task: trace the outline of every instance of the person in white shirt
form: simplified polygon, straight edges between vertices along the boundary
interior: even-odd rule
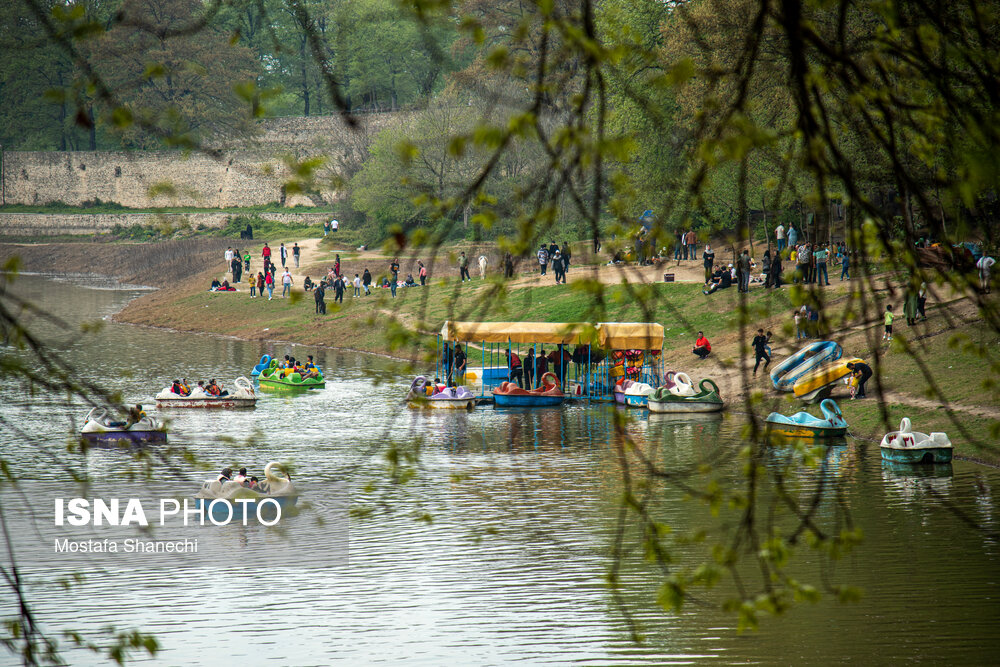
[[[784,225],[780,224],[776,227],[775,232],[778,252],[780,252],[784,249],[786,242],[785,230]]]
[[[336,232],[338,231],[339,227],[339,222],[336,218],[330,221],[331,231]]]
[[[233,250],[230,246],[225,252],[225,259],[227,270],[229,272],[231,265],[232,261],[235,255]]]
[[[991,294],[990,285],[991,273],[992,267],[995,263],[994,259],[984,254],[978,261],[976,265],[979,270],[980,286],[984,294]]]
[[[283,290],[282,294],[282,298],[283,298],[290,293],[291,287],[293,282],[292,277],[287,267],[282,277]]]
[[[356,273],[355,277],[353,280],[353,296],[360,296],[360,291],[362,282],[360,276]]]

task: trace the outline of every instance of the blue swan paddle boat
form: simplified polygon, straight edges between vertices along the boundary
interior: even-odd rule
[[[804,347],[797,352],[780,363],[771,371],[770,376],[775,389],[782,391],[792,391],[796,382],[814,368],[825,362],[834,361],[840,358],[843,352],[839,344],[833,341],[818,341]]]
[[[831,399],[824,399],[820,404],[820,408],[823,413],[824,419],[818,418],[807,412],[799,412],[789,417],[773,411],[765,420],[769,433],[782,435],[795,438],[823,438],[845,436],[848,425],[835,401]]]
[[[253,369],[251,372],[251,377],[256,378],[265,370],[269,367],[272,357],[266,354],[261,357],[259,362]]]

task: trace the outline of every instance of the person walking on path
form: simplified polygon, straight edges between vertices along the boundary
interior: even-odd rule
[[[786,240],[785,227],[780,223],[775,229],[775,234],[777,247],[777,251],[780,252],[783,250],[786,244]]]
[[[991,294],[991,272],[996,260],[984,253],[981,258],[977,261],[976,266],[979,272],[980,288],[983,294]]]
[[[342,276],[338,276],[334,283],[335,297],[335,302],[343,303],[344,294],[346,285]]]
[[[418,261],[418,268],[419,266],[418,275],[421,287],[426,285],[427,271],[425,266],[422,261]]]
[[[324,237],[328,236],[330,230],[331,224],[330,226],[330,221],[324,221],[323,226]]]
[[[848,363],[846,366],[858,380],[855,396],[850,400],[866,398],[865,387],[868,380],[873,376],[873,372],[870,366],[863,362]]]
[[[338,252],[335,257],[335,261],[333,269],[335,277],[340,275],[341,269],[341,262],[340,257]]]
[[[693,260],[696,259],[696,252],[697,236],[693,230],[689,230],[686,235],[686,241],[689,254],[689,258]]]
[[[262,260],[264,261],[265,265],[270,262],[272,253],[271,249],[265,241],[261,254]]]
[[[563,268],[562,272],[564,280],[563,281],[565,284],[565,276],[568,272],[569,267],[572,254],[571,253],[570,245],[564,241],[561,249]]]
[[[686,249],[684,246],[684,235],[683,231],[679,230],[675,234],[675,242],[674,257],[675,261],[679,261],[682,257],[686,260]]]
[[[540,274],[545,277],[546,274],[546,270],[549,258],[548,251],[543,243],[537,252],[537,259],[540,266]]]
[[[244,268],[245,272],[249,273],[250,271],[251,256],[249,251],[246,251],[243,257],[244,264]]]
[[[364,270],[362,277],[362,282],[364,290],[366,296],[370,294],[370,286],[372,281],[372,277],[367,267]]]
[[[301,250],[296,241],[293,246],[292,253],[293,255],[294,265],[297,269],[300,265],[300,254]]]
[[[765,374],[771,360],[768,351],[769,336],[765,335],[763,328],[757,330],[758,331],[752,342],[752,346],[755,354],[755,364],[753,370],[753,374],[755,377],[761,361],[764,360],[764,368]]]
[[[232,276],[232,280],[234,284],[239,282],[240,277],[241,273],[242,265],[241,261],[234,255],[230,261],[230,265],[229,269]]]
[[[504,262],[504,276],[507,280],[513,278],[514,274],[513,259],[511,253],[507,252],[509,253],[505,253]]]
[[[558,284],[565,281],[561,251],[557,248],[552,257],[551,261],[555,276],[555,283]]]
[[[790,225],[788,229],[787,236],[787,247],[795,247],[797,243],[798,239],[798,234],[794,227]]]
[[[737,261],[737,268],[739,279],[738,290],[745,293],[749,293],[749,284],[751,269],[751,262],[748,250],[744,249]]]
[[[842,255],[842,271],[840,279],[842,282],[845,278],[850,280],[850,253],[845,249]]]
[[[361,294],[361,280],[360,275],[356,273],[353,282],[353,297],[359,297]]]
[[[399,265],[398,258],[393,260],[390,266],[390,271],[391,275],[390,282],[390,289],[393,298],[395,298],[397,289],[398,281]]]
[[[250,290],[250,298],[256,298],[256,294],[258,281],[257,278],[251,275],[249,278]]]
[[[912,284],[907,286],[904,297],[904,313],[906,320],[908,326],[912,326],[916,323],[918,312],[918,300],[917,293]]]
[[[881,340],[891,342],[893,330],[892,325],[894,317],[891,303],[886,308],[884,315],[884,333]]]
[[[781,288],[782,269],[782,254],[776,251],[773,257],[772,256],[769,275],[769,279],[772,287],[777,288]]]
[[[711,352],[711,346],[708,340],[700,330],[692,352],[701,359],[705,359]]]
[[[706,244],[703,254],[703,262],[705,273],[705,283],[706,285],[711,281],[715,255],[709,244]]]
[[[264,279],[264,283],[267,289],[268,293],[268,300],[272,300],[273,296],[274,282],[273,272],[266,272]]]
[[[282,242],[280,245],[279,252],[281,264],[282,267],[285,268],[287,259],[288,252],[286,248]]]
[[[282,298],[286,298],[284,297],[291,294],[291,289],[293,282],[292,276],[286,267],[282,279],[283,290],[282,293]]]
[[[471,282],[471,277],[468,270],[468,259],[464,251],[462,251],[459,256],[458,265],[460,270],[460,274],[461,282],[465,282],[467,278]]]
[[[326,281],[322,279],[314,291],[314,295],[316,310],[316,314],[326,314],[325,297]]]
[[[926,282],[922,282],[919,289],[918,293],[917,308],[922,321],[926,321],[927,317],[925,312],[927,293],[928,290]]]

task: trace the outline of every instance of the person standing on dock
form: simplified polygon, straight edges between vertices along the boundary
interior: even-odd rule
[[[506,350],[507,362],[509,371],[508,376],[508,381],[517,383],[520,388],[524,388],[524,383],[522,363],[520,357],[515,353],[508,349]]]
[[[526,388],[530,390],[534,387],[535,355],[534,347],[530,347],[527,355],[524,361],[523,368],[525,376]]]
[[[446,384],[450,384],[452,366],[453,358],[453,354],[450,345],[447,341],[444,341],[442,346],[441,365],[446,380]]]
[[[535,360],[535,376],[536,382],[541,383],[542,377],[548,370],[548,361],[545,353],[544,348],[540,348],[537,356]]]
[[[455,380],[456,383],[460,382],[465,383],[465,375],[467,367],[467,357],[461,344],[456,342],[454,353],[453,367]]]

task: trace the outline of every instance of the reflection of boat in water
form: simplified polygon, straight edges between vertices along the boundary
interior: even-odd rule
[[[951,462],[953,452],[953,446],[945,433],[937,432],[928,434],[912,431],[910,419],[903,417],[898,431],[887,433],[883,438],[880,444],[882,458],[888,461],[905,464],[928,463],[938,464]]]
[[[671,371],[665,375],[665,384],[654,392],[649,398],[649,411],[656,413],[709,413],[722,411],[724,405],[717,386],[711,379],[703,378],[699,385],[699,391],[695,391],[691,378],[685,372],[675,373]]]
[[[126,427],[127,421],[113,421],[106,408],[100,407],[95,407],[88,414],[84,425],[81,431],[81,437],[90,444],[120,445],[127,444],[148,444],[163,443],[167,441],[166,428],[162,421],[146,416],[130,426]]]
[[[207,507],[214,517],[226,517],[231,510],[234,516],[242,516],[243,511],[256,513],[258,504],[270,498],[281,508],[295,506],[299,494],[287,473],[283,477],[277,474],[281,466],[278,462],[271,461],[265,466],[264,473],[265,478],[254,489],[235,481],[220,482],[217,478],[205,481],[195,497],[199,509]],[[260,507],[262,512],[270,502]]]
[[[559,387],[558,380],[554,373],[548,372],[541,377],[541,387],[531,390],[522,389],[516,383],[504,382],[492,392],[496,407],[546,407],[560,405],[565,399],[565,395]]]
[[[832,399],[825,399],[819,404],[824,416],[823,420],[803,411],[789,417],[773,411],[765,420],[768,432],[794,438],[826,438],[844,436],[848,427],[837,404]]]
[[[881,460],[882,477],[887,489],[893,489],[899,492],[904,500],[916,500],[919,496],[927,494],[938,495],[949,495],[953,485],[953,470],[951,462],[922,465],[913,465],[909,463],[900,463],[888,460]]]
[[[411,408],[453,409],[466,410],[475,408],[475,397],[466,387],[436,387],[423,376],[417,376],[411,384],[407,397],[407,405]],[[428,395],[428,388],[432,388],[434,394]]]
[[[199,387],[195,387],[188,396],[184,396],[174,393],[169,386],[155,396],[157,408],[250,408],[255,406],[257,399],[250,381],[246,378],[241,376],[234,381],[234,391],[224,395],[211,395]]]

